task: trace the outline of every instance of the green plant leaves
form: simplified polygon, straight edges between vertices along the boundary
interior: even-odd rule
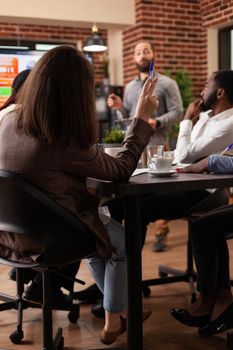
[[[123,142],[125,136],[125,132],[116,128],[114,128],[110,130],[107,135],[103,138],[103,142],[106,143],[122,143],[122,140]]]

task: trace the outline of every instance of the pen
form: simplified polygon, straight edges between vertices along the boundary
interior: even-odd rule
[[[232,153],[233,143],[229,144],[221,153],[221,155],[228,155]]]
[[[154,63],[153,59],[150,63],[149,70],[149,74],[151,81],[153,79],[154,75]]]
[[[233,143],[230,144],[226,147],[225,151],[229,150],[233,148]]]

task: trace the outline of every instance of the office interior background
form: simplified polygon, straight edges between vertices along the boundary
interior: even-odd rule
[[[209,73],[219,69],[233,69],[233,0],[67,0],[63,2],[52,0],[12,0],[1,4],[0,9],[0,55],[7,47],[14,51],[24,47],[28,50],[41,52],[55,45],[70,44],[82,49],[83,44],[91,32],[92,24],[96,23],[100,32],[107,44],[108,50],[104,53],[95,53],[88,57],[93,63],[97,88],[96,93],[100,119],[107,121],[103,131],[109,126],[105,98],[110,89],[122,94],[124,85],[138,74],[133,59],[133,48],[138,41],[144,40],[149,41],[154,45],[156,53],[156,68],[160,73],[169,72],[174,73],[181,69],[185,70],[191,79],[193,97],[198,96]],[[225,341],[222,335],[212,340],[199,340],[192,329],[174,323],[168,313],[169,307],[182,306],[183,300],[188,301],[190,296],[188,286],[179,284],[165,287],[161,286],[155,287],[150,298],[145,302],[148,307],[154,308],[150,325],[144,326],[145,349],[152,350],[156,341],[156,350],[210,349],[219,350],[225,349]],[[144,277],[151,277],[157,269],[158,263],[171,264],[180,267],[185,265],[185,254],[183,250],[186,243],[186,221],[171,222],[171,235],[168,252],[158,256],[151,252],[151,244],[153,240],[153,227],[149,228],[148,241],[143,253]],[[63,325],[67,349],[83,349],[102,347],[97,338],[99,331],[102,327],[101,321],[90,317],[90,307],[83,305],[81,312],[81,316],[77,327],[69,326],[65,314],[56,314],[55,325]],[[41,322],[40,311],[30,312],[25,311],[25,336],[33,342],[22,344],[19,349],[38,349],[40,342]],[[15,314],[12,310],[7,316],[5,312],[0,313],[2,331],[0,335],[0,348],[16,349],[20,346],[10,344],[8,337],[15,319]],[[3,267],[0,274],[1,284],[8,292],[13,289],[12,282],[6,280],[7,268]],[[88,281],[88,272],[83,268],[80,278]],[[125,335],[116,345],[125,344]],[[2,86],[0,81],[0,96]]]
[[[137,73],[133,58],[133,49],[136,43],[141,40],[148,40],[154,45],[156,52],[156,68],[158,72],[174,74],[181,69],[187,73],[192,82],[192,91],[193,97],[198,96],[208,75],[217,69],[232,68],[233,64],[232,46],[233,40],[233,0],[168,0],[164,1],[160,0],[69,0],[59,4],[54,0],[31,1],[27,0],[21,1],[14,0],[9,3],[5,2],[1,7],[0,14],[0,49],[10,47],[41,51],[60,44],[67,44],[76,45],[81,51],[85,41],[91,32],[92,24],[96,24],[108,47],[108,52],[90,54],[89,58],[93,63],[97,88],[97,110],[99,114],[99,119],[105,121],[106,117],[105,103],[103,97],[111,91],[123,94],[122,86],[135,77]],[[112,87],[112,89],[100,87],[104,84]],[[105,128],[111,126],[106,123]]]

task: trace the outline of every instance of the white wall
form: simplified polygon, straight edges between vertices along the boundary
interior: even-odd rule
[[[84,26],[89,27],[94,21],[103,28],[116,28],[120,29],[135,23],[135,5],[134,0],[59,0],[12,0],[3,2],[0,7],[0,21],[12,21],[14,20],[20,22],[44,24],[54,24],[78,26]]]
[[[208,76],[210,76],[212,72],[217,71],[219,66],[218,51],[218,28],[209,28],[207,32],[207,42],[208,70]]]
[[[127,27],[135,24],[135,0],[11,0],[5,2],[0,7],[0,22],[12,22],[34,24],[56,25],[80,27],[86,27],[91,29],[93,22],[96,22],[99,29],[108,29],[108,40],[109,50],[108,48],[110,81],[111,84],[123,85],[123,67],[122,58],[123,54],[122,47],[122,30]]]
[[[109,66],[110,84],[115,85],[123,85],[123,55],[122,32],[121,30],[108,30],[108,43],[109,45],[108,50],[109,62]]]

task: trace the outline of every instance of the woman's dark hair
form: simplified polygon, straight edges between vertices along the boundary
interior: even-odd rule
[[[26,69],[24,70],[19,73],[18,74],[15,78],[12,83],[12,91],[14,92],[18,92],[19,90],[22,86],[26,80],[28,76],[31,71],[31,69]]]
[[[218,88],[223,88],[227,97],[229,102],[232,104],[233,104],[233,70],[219,70],[221,71],[214,72],[214,77],[213,77],[216,84]]]
[[[18,122],[18,127],[23,129],[25,133],[39,139],[44,140],[50,143],[57,140],[64,142],[66,146],[71,142],[75,142],[81,149],[87,149],[96,142],[96,118],[95,107],[94,84],[94,75],[92,66],[82,54],[72,46],[59,46],[49,51],[43,55],[34,67],[30,75],[17,96],[17,103],[21,105]]]
[[[10,96],[0,108],[0,111],[6,108],[12,104],[15,103],[17,93],[22,86],[26,80],[28,76],[31,71],[31,69],[26,69],[18,73],[18,74],[14,79],[11,86],[12,90],[11,96]]]

